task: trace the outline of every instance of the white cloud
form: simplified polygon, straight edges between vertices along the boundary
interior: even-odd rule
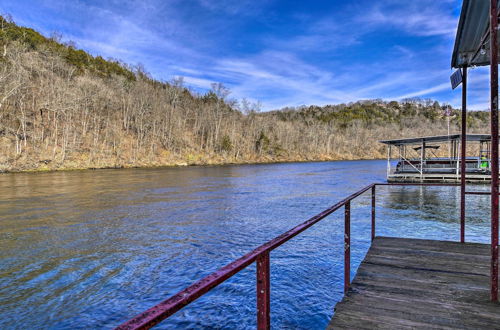
[[[392,26],[403,30],[411,35],[424,36],[438,36],[453,37],[455,33],[458,20],[449,11],[442,8],[445,1],[435,1],[421,0],[419,1],[389,1],[385,3],[377,3],[362,16],[358,19],[370,25],[385,26]]]
[[[183,76],[184,82],[188,85],[204,89],[210,89],[211,87],[211,85],[214,81],[206,79],[199,78],[187,76]]]
[[[435,93],[441,91],[446,90],[451,88],[449,83],[443,83],[432,87],[420,90],[415,91],[407,94],[395,97],[395,99],[399,99],[398,100],[407,98],[418,97],[427,95]]]
[[[96,54],[118,58],[132,64],[142,62],[155,78],[169,80],[174,76],[184,76],[186,84],[201,90],[210,88],[211,82],[222,82],[233,90],[232,96],[239,98],[260,99],[266,109],[307,104],[324,104],[355,101],[359,99],[439,96],[441,101],[455,102],[456,93],[449,93],[449,58],[457,19],[450,1],[421,0],[417,2],[405,2],[393,0],[339,4],[334,11],[315,15],[302,11],[281,17],[281,13],[265,13],[266,18],[280,18],[262,27],[263,32],[246,35],[247,30],[237,30],[232,34],[225,33],[233,27],[227,18],[238,18],[237,24],[255,24],[256,20],[262,22],[261,15],[272,1],[214,1],[200,0],[188,1],[174,0],[170,1],[146,0],[138,4],[130,1],[117,8],[112,2],[87,3],[46,0],[51,3],[59,23],[74,28],[67,38],[75,40],[79,46]],[[486,86],[483,72],[471,72],[470,97],[480,105]],[[286,19],[292,20],[293,30],[282,33],[274,33]],[[383,33],[390,33],[398,35],[392,46],[390,40],[383,40]],[[87,17],[78,24],[69,23],[76,15]],[[196,22],[190,10],[202,11]],[[404,37],[423,44],[405,43]],[[384,46],[374,45],[373,40],[384,41]],[[242,43],[252,45],[246,50],[240,47]]]
[[[211,0],[197,0],[198,3],[203,7],[216,12],[220,12],[222,11],[231,15],[245,15],[254,14],[261,11],[262,7],[267,3],[272,1],[263,1],[243,0],[236,1],[230,0],[219,0],[215,1]]]

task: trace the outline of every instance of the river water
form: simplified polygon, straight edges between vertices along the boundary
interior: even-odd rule
[[[0,329],[47,328],[51,329],[110,328],[165,299],[179,290],[289,229],[370,183],[385,181],[385,161],[341,161],[335,162],[145,169],[107,170],[0,175]],[[343,297],[343,212],[340,210],[271,253],[271,315],[273,328],[302,329],[324,329],[332,315],[334,304]],[[456,187],[377,187],[377,235],[455,240],[459,237],[459,193]],[[255,294],[255,265],[250,266],[158,326],[166,329],[189,328],[218,328],[237,329],[254,328],[256,323]],[[352,205],[352,277],[368,248],[370,239],[370,193],[355,200]],[[489,196],[469,196],[468,200],[466,240],[486,243],[489,239]],[[474,186],[469,189],[486,190],[486,186]]]

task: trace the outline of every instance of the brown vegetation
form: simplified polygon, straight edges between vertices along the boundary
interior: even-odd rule
[[[132,68],[117,61],[106,61],[99,57],[94,57],[69,45],[62,45],[57,40],[44,37],[32,30],[20,27],[0,17],[0,171],[38,170],[230,163],[381,158],[385,155],[384,146],[378,143],[379,139],[440,134],[447,134],[447,123],[443,111],[446,107],[432,101],[413,99],[400,102],[384,102],[376,100],[322,107],[314,106],[260,113],[258,107],[243,100],[240,105],[228,98],[230,91],[220,84],[214,84],[212,90],[204,95],[198,95],[184,87],[180,78],[168,83],[154,80],[140,68]],[[488,115],[484,112],[473,112],[468,119],[472,132],[485,131]],[[459,112],[452,110],[451,131],[458,131]]]

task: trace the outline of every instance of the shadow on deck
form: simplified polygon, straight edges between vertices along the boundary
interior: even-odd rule
[[[463,243],[428,240],[376,237],[364,260],[360,266],[348,292],[335,308],[335,313],[329,325],[328,329],[419,328],[500,329],[500,304],[490,302],[489,294],[490,260],[490,245],[473,243]]]

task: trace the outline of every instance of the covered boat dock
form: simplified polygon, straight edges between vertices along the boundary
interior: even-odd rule
[[[404,182],[455,183],[462,182],[461,173],[462,169],[460,165],[462,160],[460,144],[462,143],[462,134],[434,136],[387,140],[379,141],[388,146],[387,159],[387,182]],[[465,181],[469,183],[489,183],[491,179],[491,160],[490,156],[491,150],[491,136],[487,134],[467,134],[464,141],[475,146],[474,151],[464,156],[465,166]]]

